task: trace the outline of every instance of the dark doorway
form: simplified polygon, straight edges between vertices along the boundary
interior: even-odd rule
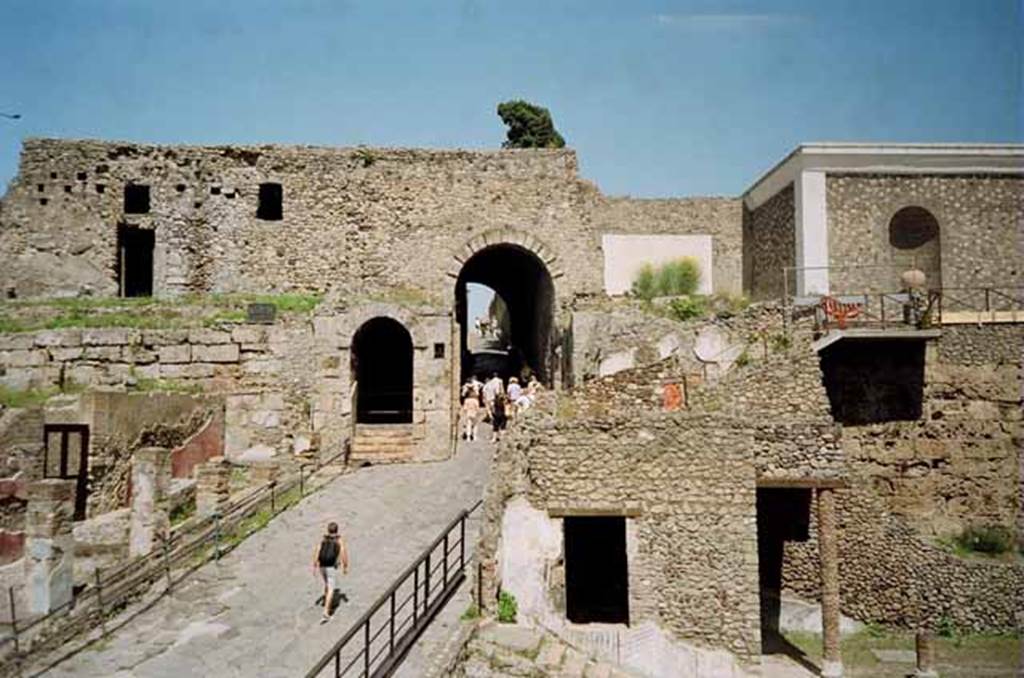
[[[84,520],[86,516],[87,496],[89,427],[85,425],[73,424],[46,424],[44,428],[44,458],[43,477],[76,480],[74,520]]]
[[[283,196],[282,185],[278,183],[263,183],[259,185],[258,196],[257,218],[263,220],[277,221],[283,219]]]
[[[124,210],[125,214],[146,214],[150,212],[150,187],[147,185],[133,184],[130,183],[125,185],[124,194]]]
[[[574,623],[629,623],[628,586],[628,572],[625,521],[625,517],[565,517],[564,522],[566,594],[566,611],[568,620]]]
[[[368,321],[361,326],[354,336],[351,349],[352,363],[352,375],[356,382],[356,423],[410,423],[412,419],[413,385],[413,348],[411,336],[400,323],[390,318],[378,317]]]
[[[487,356],[485,351],[475,352],[469,349],[468,334],[475,325],[476,318],[469,317],[467,285],[474,283],[491,289],[501,301],[508,333],[501,340],[507,344],[496,349],[505,357],[497,361],[503,367],[499,370],[504,378],[512,376],[523,377],[526,370],[537,376],[540,381],[551,386],[551,352],[554,299],[554,285],[545,264],[530,251],[517,245],[501,244],[484,248],[472,256],[463,266],[456,285],[456,317],[459,324],[462,349],[461,362],[461,377],[464,382],[473,374],[483,376],[492,369],[495,359]]]
[[[873,340],[845,340],[828,347],[822,352],[820,364],[833,418],[844,425],[858,425],[896,421],[917,420],[922,416],[925,360],[925,342],[921,340]]]
[[[782,572],[785,541],[806,541],[809,537],[809,523],[811,490],[802,488],[758,488],[756,496],[761,630],[762,629],[763,652],[774,652],[781,642],[779,627],[781,607]]]
[[[146,297],[153,295],[153,270],[155,238],[155,231],[121,224],[118,228],[118,259],[117,263],[120,293],[121,297]]]

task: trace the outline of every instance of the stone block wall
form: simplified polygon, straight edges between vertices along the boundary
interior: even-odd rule
[[[600,291],[601,255],[586,219],[597,191],[577,178],[576,154],[568,150],[438,151],[431,150],[262,146],[256,147],[175,147],[110,142],[33,139],[25,141],[18,174],[5,197],[0,227],[0,248],[19,255],[0,275],[0,286],[14,289],[19,297],[82,293],[116,296],[116,225],[127,224],[155,231],[154,288],[158,297],[193,292],[324,291],[331,288],[355,294],[410,286],[442,299],[450,298],[454,284],[446,275],[460,249],[473,237],[494,230],[511,229],[538,238],[559,260],[576,264],[566,269],[562,286],[571,291]],[[259,186],[264,182],[282,185],[284,215],[278,221],[257,218]],[[150,186],[151,206],[149,214],[125,214],[122,192],[128,182]]]
[[[975,287],[987,285],[1010,286],[1022,284],[1020,226],[1024,201],[1024,178],[1018,176],[982,175],[855,175],[829,174],[826,179],[829,247],[830,287],[835,292],[894,291],[900,288],[899,277],[905,264],[889,241],[889,224],[894,214],[903,207],[914,206],[926,208],[938,221],[942,287]],[[873,269],[841,268],[852,264],[879,266]],[[939,280],[931,280],[929,284],[938,285]]]
[[[781,298],[785,290],[783,274],[783,267],[796,265],[796,245],[794,188],[791,184],[751,211],[744,204],[742,218],[742,257],[743,289],[755,300]],[[796,292],[796,275],[792,270],[788,277],[788,288],[790,296]]]
[[[316,392],[312,406],[313,430],[319,433],[324,448],[337,450],[346,438],[351,435],[353,382],[352,363],[352,340],[359,328],[373,318],[385,317],[397,321],[408,331],[412,339],[413,357],[413,435],[415,444],[414,459],[421,461],[447,458],[451,452],[454,439],[452,417],[453,403],[458,391],[451,365],[459,354],[458,337],[450,314],[427,307],[412,307],[383,302],[368,302],[334,310],[315,319],[314,330]],[[436,357],[435,345],[442,345],[443,357]]]
[[[5,408],[0,414],[0,460],[0,479],[12,478],[21,472],[22,481],[39,479],[42,475],[42,460],[44,415],[42,406],[24,408]]]
[[[852,472],[882,499],[888,510],[903,517],[925,536],[956,536],[965,528],[998,525],[1022,534],[1020,521],[1024,480],[1024,429],[1022,425],[1021,361],[1022,327],[1012,325],[944,326],[942,337],[930,344],[926,353],[923,411],[920,419],[843,427],[843,447],[851,463]],[[1016,342],[1016,356],[1007,355]]]

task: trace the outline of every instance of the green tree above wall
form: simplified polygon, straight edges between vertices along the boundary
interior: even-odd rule
[[[506,140],[503,144],[503,148],[561,148],[565,146],[565,140],[555,128],[548,109],[520,100],[513,100],[500,103],[497,108],[497,113],[508,127]]]

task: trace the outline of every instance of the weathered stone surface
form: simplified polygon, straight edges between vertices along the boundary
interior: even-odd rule
[[[87,346],[118,346],[138,343],[141,339],[141,331],[129,328],[96,328],[82,330],[82,343]]]
[[[199,363],[189,363],[187,364],[161,364],[160,369],[161,377],[173,379],[195,379],[208,378],[213,376],[215,371],[213,364]]]
[[[67,330],[45,330],[35,333],[34,337],[35,345],[41,347],[71,347],[80,345],[82,342],[82,333],[78,330],[69,329]]]
[[[171,344],[167,345],[162,345],[157,348],[158,359],[161,364],[174,364],[187,363],[191,361],[191,347],[187,344]]]
[[[9,350],[0,355],[0,359],[6,365],[12,367],[27,367],[44,365],[48,361],[48,356],[46,350]]]
[[[192,359],[198,362],[221,363],[227,363],[238,362],[240,355],[238,344],[205,345],[194,345],[192,347]]]
[[[221,330],[203,329],[195,329],[188,332],[189,342],[193,344],[203,344],[212,345],[227,344],[232,341],[230,332]]]
[[[504,624],[492,624],[481,629],[478,637],[483,640],[500,645],[518,653],[534,653],[538,651],[543,636],[538,630],[529,627]]]
[[[188,341],[189,331],[182,329],[175,329],[171,330],[147,330],[143,332],[143,343],[147,346],[161,346],[183,344]]]
[[[132,493],[129,535],[129,555],[133,557],[150,553],[153,549],[158,535],[164,533],[169,527],[169,507],[167,502],[171,479],[171,458],[169,449],[157,447],[149,447],[136,450],[132,459]]]
[[[86,360],[111,362],[120,360],[121,356],[121,346],[117,345],[111,345],[107,346],[87,346],[84,350],[82,357]]]
[[[244,345],[257,346],[262,345],[265,340],[265,333],[263,328],[250,326],[242,326],[232,329],[231,334],[231,340],[236,343]]]

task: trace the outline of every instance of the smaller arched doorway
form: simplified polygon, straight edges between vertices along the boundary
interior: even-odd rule
[[[408,423],[412,422],[413,396],[413,346],[410,334],[402,324],[392,318],[378,317],[365,322],[354,335],[351,350],[351,364],[352,376],[356,384],[355,410],[357,423],[381,424],[390,423]]]

